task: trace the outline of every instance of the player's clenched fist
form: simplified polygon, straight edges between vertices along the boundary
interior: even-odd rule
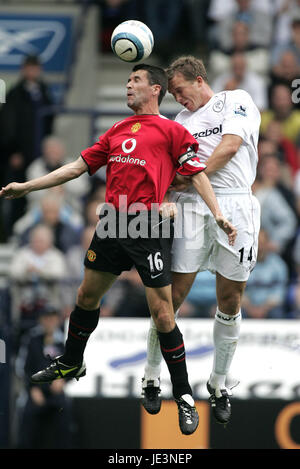
[[[25,196],[29,191],[24,183],[21,183],[13,182],[2,188],[0,192],[0,197],[3,197],[7,199],[13,199]]]

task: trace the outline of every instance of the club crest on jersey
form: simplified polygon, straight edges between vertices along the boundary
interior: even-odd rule
[[[96,253],[92,250],[88,250],[87,253],[87,257],[90,262],[94,262],[96,258]]]
[[[133,124],[131,128],[131,132],[134,133],[138,132],[140,130],[141,126],[142,125],[138,122],[134,124]]]
[[[247,116],[247,111],[246,113],[247,109],[246,106],[245,106],[241,104],[235,104],[234,113],[237,114],[244,116],[244,117]]]
[[[217,112],[221,112],[224,106],[224,101],[220,99],[214,103],[213,107],[213,111]]]

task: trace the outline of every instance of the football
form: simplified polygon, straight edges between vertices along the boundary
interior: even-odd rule
[[[145,59],[150,56],[154,44],[154,40],[152,32],[147,25],[140,21],[134,20],[130,20],[120,23],[114,30],[111,37],[111,47],[116,56],[122,60],[128,62],[138,62]]]

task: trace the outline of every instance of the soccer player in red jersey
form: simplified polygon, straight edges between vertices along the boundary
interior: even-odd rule
[[[174,318],[171,290],[171,263],[172,223],[169,236],[164,236],[162,218],[153,225],[153,215],[164,209],[163,198],[176,173],[190,177],[195,187],[213,213],[217,223],[228,235],[229,244],[234,244],[237,230],[221,214],[214,192],[204,172],[205,167],[194,154],[198,147],[197,141],[183,126],[160,115],[159,105],[167,89],[167,76],[162,68],[140,64],[134,67],[127,84],[127,104],[134,111],[133,115],[115,124],[91,147],[83,151],[78,159],[45,176],[23,183],[10,183],[0,191],[0,195],[8,199],[24,196],[30,192],[62,184],[88,171],[91,176],[102,166],[107,165],[106,190],[106,210],[115,209],[108,220],[109,230],[103,230],[108,218],[102,213],[89,249],[86,254],[84,279],[78,290],[76,305],[70,316],[68,334],[64,354],[54,359],[47,368],[36,373],[31,378],[34,383],[50,382],[56,379],[85,376],[86,370],[83,357],[88,338],[97,326],[100,312],[100,300],[123,270],[129,270],[135,265],[143,281],[150,312],[157,328],[162,353],[169,370],[173,388],[173,394],[178,406],[180,430],[185,434],[192,434],[198,426],[198,417],[188,379],[183,338]],[[138,216],[142,235],[137,237],[129,232],[132,224]],[[124,222],[127,229],[124,236]],[[114,223],[111,231],[111,219]]]

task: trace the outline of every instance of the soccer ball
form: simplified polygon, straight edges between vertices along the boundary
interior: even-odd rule
[[[154,43],[153,35],[150,29],[145,24],[140,21],[134,20],[129,20],[123,22],[116,27],[113,32],[111,38],[111,46],[114,53],[122,60],[128,62],[137,62],[147,58],[151,54]]]

